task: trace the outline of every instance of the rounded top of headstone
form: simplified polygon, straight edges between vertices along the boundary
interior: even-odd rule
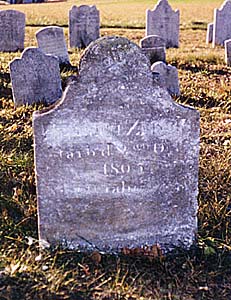
[[[115,78],[128,81],[132,80],[132,77],[136,81],[140,80],[145,81],[149,75],[151,80],[150,64],[149,60],[142,52],[141,48],[134,43],[123,37],[112,36],[110,37],[103,37],[91,43],[85,51],[83,56],[80,62],[80,78],[90,81],[100,81],[107,77],[107,81]]]
[[[45,34],[47,35],[51,35],[52,36],[58,33],[61,34],[63,34],[63,28],[59,26],[48,26],[39,30],[34,34],[36,34],[36,38],[37,38]]]
[[[141,48],[148,48],[161,47],[165,47],[166,45],[166,43],[164,39],[158,35],[149,35],[140,40],[140,44]]]
[[[21,12],[17,10],[10,9],[8,10],[0,10],[0,14],[2,15],[13,16],[17,15],[17,16],[25,19],[25,13]]]

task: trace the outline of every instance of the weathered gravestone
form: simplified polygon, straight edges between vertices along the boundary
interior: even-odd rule
[[[225,42],[225,61],[228,66],[231,66],[231,39],[227,40]]]
[[[165,43],[164,39],[159,36],[155,35],[149,35],[151,36],[144,37],[144,38],[140,40],[140,47],[141,47],[143,52],[149,59],[151,63],[152,64],[157,61],[166,61],[166,50]]]
[[[47,55],[40,49],[31,47],[24,50],[20,59],[18,58],[14,59],[10,64],[10,73],[12,84],[12,89],[15,106],[19,106],[27,103],[32,104],[38,102],[43,102],[47,104],[53,103],[57,100],[62,96],[61,80],[60,76],[59,63],[57,58],[51,55]]]
[[[213,47],[215,47],[215,45],[223,45],[224,47],[224,41],[231,38],[231,0],[225,0],[220,9],[215,9],[214,12],[214,19],[213,38]]]
[[[168,65],[165,63],[161,61],[157,62],[156,62],[151,66],[151,70],[154,72],[159,74],[160,76],[159,81],[161,86],[167,89],[171,96],[172,95],[179,96],[180,94],[179,82],[178,77],[178,71],[176,67],[169,64]]]
[[[173,11],[167,0],[159,0],[159,1],[153,10],[146,10],[146,35],[157,35],[162,37],[165,41],[167,48],[174,47],[179,47],[179,10]]]
[[[74,5],[69,12],[69,33],[70,47],[84,48],[89,45],[93,41],[99,38],[100,32],[100,19],[99,12],[95,6],[82,5],[78,7]]]
[[[208,44],[212,42],[213,40],[213,29],[214,25],[213,23],[209,23],[207,26],[206,42]]]
[[[187,247],[192,244],[197,226],[198,161],[199,149],[199,114],[196,110],[174,103],[169,94],[158,86],[154,86],[149,61],[137,45],[121,37],[104,37],[91,44],[82,58],[80,64],[80,73],[78,81],[68,87],[61,102],[52,109],[45,112],[36,112],[33,116],[33,122],[39,221],[39,231],[40,239],[53,243],[61,242],[70,247],[74,247],[115,251],[124,246],[132,247],[160,243],[163,247],[167,245],[183,245]]]
[[[64,36],[63,28],[56,26],[51,26],[41,29],[36,32],[36,37],[38,45],[38,46],[44,53],[53,55],[57,57],[58,57],[60,65],[61,64],[70,64],[67,48]]]
[[[24,49],[25,27],[25,14],[21,12],[14,10],[1,10],[0,13],[0,51],[5,52],[15,52],[19,50],[23,50]]]

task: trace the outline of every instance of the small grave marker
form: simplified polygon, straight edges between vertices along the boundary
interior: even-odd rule
[[[36,37],[38,45],[38,46],[44,53],[53,55],[57,57],[58,57],[60,65],[61,64],[70,64],[67,48],[64,36],[63,28],[56,26],[51,26],[41,29],[36,32]]]
[[[225,42],[225,61],[228,66],[231,66],[231,39],[227,40]]]
[[[224,47],[224,41],[231,38],[231,1],[229,0],[225,0],[220,9],[215,9],[214,12],[214,19],[213,38],[213,47],[215,47],[215,45],[223,45]]]
[[[92,42],[99,38],[100,32],[100,19],[99,12],[95,6],[82,5],[78,7],[74,5],[69,12],[69,33],[70,47],[84,48],[88,46]]]
[[[157,61],[166,61],[166,52],[165,41],[160,36],[154,35],[149,35],[151,36],[144,37],[144,38],[140,40],[140,47],[141,47],[143,52],[149,59],[151,63],[152,64]]]
[[[179,47],[179,10],[173,11],[167,0],[159,0],[157,4],[153,10],[146,10],[146,36],[152,35],[156,35],[160,36],[164,39],[166,44],[166,48],[175,47]]]
[[[151,66],[151,70],[156,73],[159,73],[160,76],[159,81],[161,84],[161,86],[165,87],[171,95],[179,96],[180,94],[179,82],[178,77],[178,72],[177,68],[173,66],[168,64],[168,65],[163,62],[159,61],[160,62],[156,62]]]
[[[32,104],[38,102],[45,102],[46,104],[50,104],[55,102],[61,97],[62,93],[60,73],[58,60],[55,56],[47,55],[40,49],[31,47],[32,48],[26,48],[23,52],[21,58],[17,58],[13,60],[10,64],[10,73],[12,84],[12,89],[15,106],[19,106],[25,104]]]
[[[206,41],[207,44],[211,43],[213,40],[213,31],[214,25],[213,23],[209,23],[207,26],[207,30]]]
[[[19,50],[23,50],[24,49],[25,27],[25,14],[21,12],[14,10],[1,10],[0,13],[0,51],[3,52],[15,52]]]
[[[117,251],[125,246],[130,248],[159,243],[163,247],[177,245],[188,247],[192,244],[197,226],[198,160],[199,150],[199,113],[195,110],[175,103],[167,92],[158,86],[154,87],[152,74],[149,61],[137,45],[122,37],[104,37],[91,44],[81,59],[78,81],[68,87],[62,100],[50,111],[33,113],[33,121],[37,191],[39,212],[39,238],[52,243],[61,242],[72,248],[100,249],[106,251]]]

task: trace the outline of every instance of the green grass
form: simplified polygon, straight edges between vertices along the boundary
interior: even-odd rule
[[[194,300],[210,299],[226,300],[231,299],[231,164],[231,68],[224,65],[224,50],[221,46],[214,49],[205,44],[205,24],[212,16],[213,8],[221,6],[221,1],[203,1],[207,12],[201,18],[201,1],[179,1],[170,1],[170,3],[182,8],[182,22],[180,36],[180,49],[167,49],[167,61],[178,68],[180,81],[181,95],[175,101],[197,108],[201,115],[200,163],[199,171],[198,224],[197,242],[190,250],[176,249],[167,255],[154,257],[142,255],[139,250],[128,253],[121,253],[116,256],[66,250],[60,247],[53,249],[43,249],[39,246],[37,228],[37,210],[33,158],[32,112],[43,107],[32,107],[26,106],[15,109],[13,104],[8,64],[14,57],[19,57],[20,53],[1,53],[0,58],[0,300],[11,299],[42,299],[47,300],[62,299],[159,300]],[[126,1],[122,6],[122,1],[96,1],[95,3],[105,9],[102,14],[108,28],[101,29],[101,35],[121,35],[127,37],[137,43],[144,35],[144,29],[127,29],[137,21],[144,27],[143,12],[148,5],[155,6],[151,1]],[[66,24],[66,12],[73,3],[69,1],[57,4],[21,5],[15,7],[27,12],[31,24],[39,24],[40,20],[45,24],[43,16],[47,13],[47,23]],[[26,26],[26,46],[35,45],[35,33],[40,27]],[[77,66],[82,51],[68,49],[72,64]],[[73,73],[63,70],[62,75],[63,80]],[[119,22],[125,28],[111,28]],[[123,9],[132,5],[132,12]],[[131,14],[141,6],[141,10]],[[67,39],[67,27],[65,33]]]

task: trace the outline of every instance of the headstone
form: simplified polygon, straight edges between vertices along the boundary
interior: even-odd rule
[[[57,58],[51,55],[47,55],[41,50],[37,48],[26,48],[23,52],[21,58],[17,58],[13,60],[10,64],[10,73],[12,84],[12,89],[14,102],[16,107],[25,104],[31,104],[39,102],[43,102],[47,104],[53,103],[59,99],[62,95],[61,80],[60,76],[59,63]]]
[[[156,35],[160,36],[164,39],[166,44],[166,48],[175,47],[179,47],[179,10],[173,11],[167,0],[159,0],[157,4],[153,10],[146,10],[146,36],[152,35]]]
[[[88,46],[92,42],[99,38],[100,32],[100,19],[99,12],[95,6],[82,5],[78,7],[74,5],[69,12],[69,33],[70,47],[84,48]]]
[[[41,29],[36,32],[36,37],[38,45],[38,46],[44,53],[49,54],[56,56],[59,60],[60,65],[61,64],[70,64],[67,48],[64,35],[63,28],[56,26],[51,26]]]
[[[167,65],[163,62],[159,61],[160,62],[155,62],[151,67],[151,69],[154,73],[158,73],[160,75],[159,79],[158,79],[161,86],[167,89],[171,96],[172,95],[179,96],[180,94],[179,82],[178,77],[178,72],[177,68],[171,65]]]
[[[225,61],[228,66],[231,66],[231,39],[227,40],[225,42]]]
[[[140,40],[140,47],[141,47],[143,52],[149,59],[151,63],[152,64],[157,61],[166,61],[166,52],[165,41],[160,36],[154,35],[149,35],[151,36],[144,37],[144,38]]]
[[[199,147],[199,114],[196,110],[174,103],[167,91],[154,85],[149,61],[137,45],[122,37],[104,37],[91,44],[85,52],[80,62],[79,80],[68,87],[62,100],[52,109],[45,112],[36,112],[33,116],[33,122],[39,222],[39,238],[52,244],[61,243],[70,248],[97,249],[104,251],[116,251],[124,246],[130,248],[159,243],[163,248],[178,245],[190,246],[193,242],[197,224],[198,163]]]
[[[212,43],[213,37],[213,29],[214,25],[213,23],[209,23],[207,26],[207,30],[206,41],[207,44]]]
[[[24,49],[25,27],[25,14],[21,12],[14,10],[0,10],[0,52],[15,52],[19,50],[23,50]]]
[[[223,4],[220,9],[215,9],[214,12],[214,20],[213,39],[213,47],[215,47],[215,45],[223,45],[224,47],[224,41],[231,38],[231,0],[225,0]]]

